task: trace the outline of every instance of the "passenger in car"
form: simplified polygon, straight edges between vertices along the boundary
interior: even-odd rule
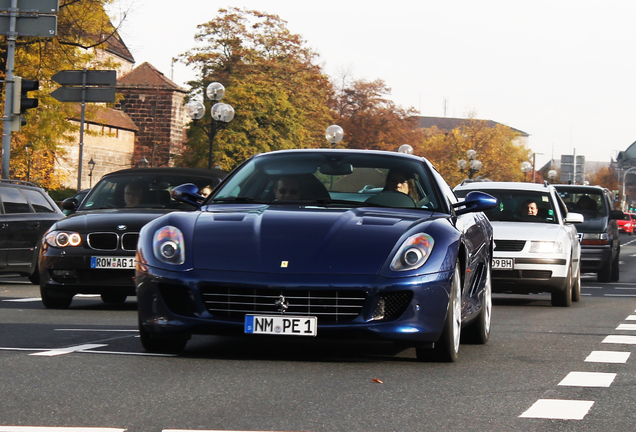
[[[579,199],[576,204],[575,209],[576,211],[583,212],[593,213],[597,211],[597,204],[595,200],[586,195],[582,195]]]
[[[298,177],[292,176],[282,176],[278,178],[278,179],[274,188],[274,194],[277,201],[297,200],[301,199],[301,183]]]
[[[138,183],[130,183],[126,185],[124,191],[124,195],[125,207],[135,207],[139,206],[142,200],[143,194],[143,187]]]
[[[527,200],[523,203],[522,208],[524,216],[537,216],[538,214],[538,207],[535,201],[533,200]]]
[[[420,199],[414,177],[408,175],[405,171],[398,169],[391,169],[387,176],[386,184],[384,188],[385,191],[395,191],[403,193],[412,198],[414,202],[419,203]]]

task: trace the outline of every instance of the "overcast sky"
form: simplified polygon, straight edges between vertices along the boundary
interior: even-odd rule
[[[537,169],[552,157],[559,159],[561,154],[585,155],[587,161],[608,161],[636,141],[636,25],[636,4],[633,0],[597,1],[580,0],[564,1],[471,0],[365,1],[341,0],[302,1],[296,0],[118,0],[129,11],[120,33],[138,64],[148,62],[181,85],[195,75],[184,66],[177,64],[171,72],[171,59],[193,47],[197,25],[214,19],[219,8],[237,6],[275,14],[287,22],[290,31],[301,35],[308,45],[318,53],[325,72],[333,78],[346,71],[353,77],[370,80],[381,79],[392,89],[391,99],[402,107],[413,107],[424,116],[466,117],[471,112],[481,119],[493,120],[528,133],[530,150],[537,153]]]

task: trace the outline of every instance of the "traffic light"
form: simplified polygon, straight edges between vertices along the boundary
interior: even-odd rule
[[[38,106],[38,99],[29,97],[28,92],[34,91],[39,89],[39,81],[24,79],[20,77],[14,76],[14,80],[12,112],[13,115],[11,131],[19,131],[21,127],[26,124],[26,120],[23,115],[27,110]]]

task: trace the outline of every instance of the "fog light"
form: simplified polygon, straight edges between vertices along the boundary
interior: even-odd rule
[[[373,316],[371,320],[379,320],[384,319],[385,315],[385,300],[384,298],[380,298],[378,302],[378,304],[374,312]]]
[[[75,276],[75,271],[73,270],[51,270],[51,274],[54,276],[63,277],[71,277]]]

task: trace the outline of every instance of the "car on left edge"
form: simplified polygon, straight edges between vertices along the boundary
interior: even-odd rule
[[[193,184],[200,191],[207,187],[214,189],[225,176],[225,172],[218,170],[164,167],[160,168],[135,168],[122,170],[107,174],[95,185],[77,207],[77,199],[65,202],[65,208],[71,210],[72,214],[54,224],[43,237],[39,261],[41,298],[46,308],[63,309],[69,307],[75,294],[99,294],[105,303],[124,303],[127,297],[135,295],[134,273],[135,269],[135,255],[139,233],[142,227],[151,220],[170,212],[196,210],[198,205],[175,201],[171,196],[172,189],[184,183]]]
[[[32,183],[16,180],[2,179],[0,183],[0,274],[16,274],[27,276],[33,284],[39,284],[38,258],[42,236],[52,224],[64,217],[64,215],[55,203],[44,190]]]

